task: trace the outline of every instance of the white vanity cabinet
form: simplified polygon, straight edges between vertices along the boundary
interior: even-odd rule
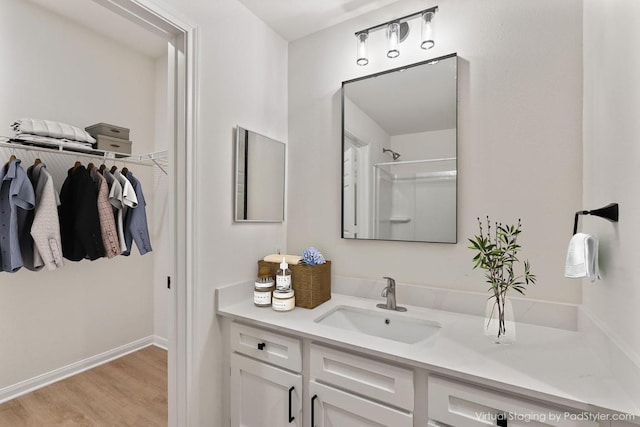
[[[301,343],[299,339],[287,337],[232,322],[230,329],[231,348],[233,352],[230,359],[231,376],[230,389],[230,422],[232,427],[302,427],[302,394],[303,384],[301,372]]]
[[[532,402],[525,399],[504,393],[500,393],[472,385],[436,376],[430,376],[428,380],[428,402],[429,426],[434,427],[481,427],[492,426],[515,427],[545,427],[549,426],[560,427],[604,427],[610,424],[601,424],[581,418],[575,411],[565,410]]]
[[[326,347],[313,344],[310,350],[310,375],[309,394],[311,401],[311,427],[363,427],[372,426],[413,427],[414,386],[413,381],[413,370],[395,366]]]
[[[233,322],[229,322],[230,375],[229,417],[231,427],[477,427],[497,426],[520,427],[628,427],[636,425],[621,421],[596,421],[576,409],[559,407],[551,400],[537,400],[527,396],[493,389],[483,385],[481,381],[474,383],[431,372],[426,368],[386,360],[379,355],[369,356],[362,350],[341,348],[334,342],[326,343],[309,337],[301,338]]]

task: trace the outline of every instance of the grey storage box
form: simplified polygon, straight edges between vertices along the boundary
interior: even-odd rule
[[[85,129],[91,136],[97,139],[98,135],[102,135],[110,137],[117,138],[125,140],[129,140],[129,135],[130,129],[105,123],[99,123],[85,128]]]
[[[132,141],[124,140],[119,138],[115,138],[103,135],[96,135],[97,142],[96,147],[99,150],[127,154],[131,155],[131,151]]]

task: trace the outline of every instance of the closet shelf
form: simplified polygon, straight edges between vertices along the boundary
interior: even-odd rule
[[[166,161],[168,157],[168,150],[159,151],[137,155],[125,155],[121,153],[90,149],[79,151],[79,150],[62,146],[49,148],[32,145],[27,145],[7,142],[11,139],[3,136],[0,139],[0,148],[6,148],[12,150],[34,151],[44,153],[48,153],[61,154],[78,157],[84,157],[94,159],[108,160],[141,165],[156,166],[165,174],[167,174],[166,165]],[[161,162],[165,162],[164,166]]]

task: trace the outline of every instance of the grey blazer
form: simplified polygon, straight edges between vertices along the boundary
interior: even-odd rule
[[[146,213],[146,202],[142,191],[142,187],[140,183],[133,175],[130,171],[126,174],[126,177],[134,188],[135,194],[138,202],[137,207],[128,209],[125,218],[124,231],[125,241],[127,249],[121,253],[126,256],[130,254],[132,246],[132,241],[135,241],[141,256],[152,250],[149,234]]]

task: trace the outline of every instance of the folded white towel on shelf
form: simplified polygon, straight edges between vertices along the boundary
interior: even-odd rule
[[[599,278],[598,263],[598,239],[590,235],[583,233],[577,233],[570,240],[568,248],[565,266],[565,277],[570,278],[580,278],[589,277],[592,283]]]
[[[285,261],[290,265],[297,265],[304,259],[300,256],[295,255],[277,254],[271,254],[264,257],[262,261],[268,262],[281,263],[283,258],[285,258]]]
[[[55,121],[30,118],[22,118],[17,120],[11,125],[14,131],[18,133],[38,135],[46,137],[59,138],[64,138],[76,141],[93,143],[97,142],[89,133],[82,129],[63,123]]]

